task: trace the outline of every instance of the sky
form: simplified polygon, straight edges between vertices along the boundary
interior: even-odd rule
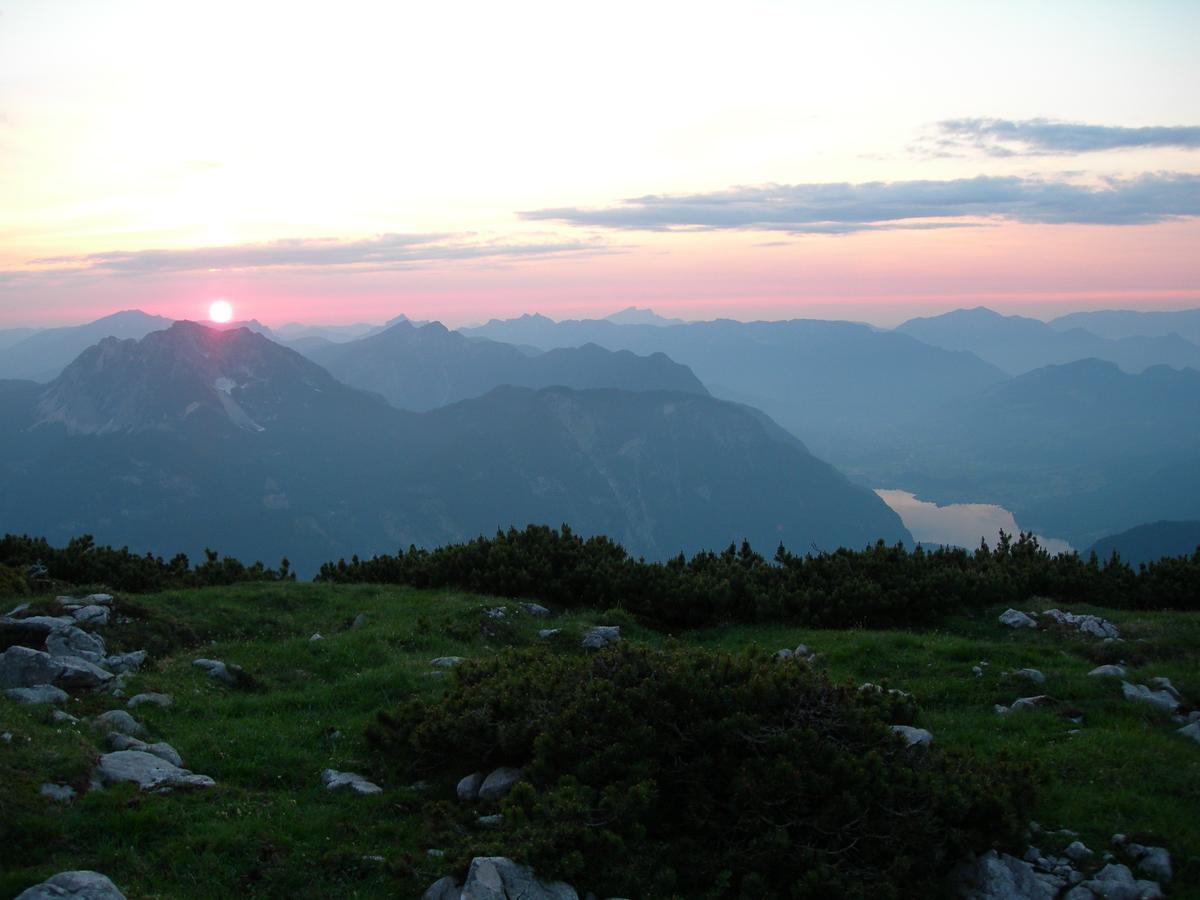
[[[454,325],[535,311],[557,318],[603,315],[634,304],[686,319],[845,318],[892,326],[911,316],[976,305],[1046,318],[1076,309],[1200,307],[1200,2],[790,2],[366,3],[0,0],[0,327],[73,323],[132,307],[178,318],[202,318],[215,298],[264,323],[382,321],[401,313]]]

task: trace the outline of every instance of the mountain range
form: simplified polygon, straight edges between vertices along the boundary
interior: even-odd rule
[[[245,328],[223,331],[183,321],[137,340],[109,338],[86,350],[50,383],[0,381],[0,516],[7,529],[46,535],[57,542],[87,531],[103,542],[196,553],[204,546],[271,562],[287,555],[303,575],[327,558],[463,540],[515,524],[568,522],[581,534],[609,534],[633,552],[657,559],[746,539],[768,550],[781,541],[798,550],[911,539],[896,515],[871,492],[852,483],[759,412],[695,392],[503,388],[423,414],[396,409],[379,396],[344,384],[312,361]]]

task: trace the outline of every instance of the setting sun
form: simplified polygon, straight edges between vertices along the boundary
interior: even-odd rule
[[[233,313],[232,305],[227,300],[216,300],[209,306],[209,316],[212,321],[218,323],[226,323],[231,320]]]

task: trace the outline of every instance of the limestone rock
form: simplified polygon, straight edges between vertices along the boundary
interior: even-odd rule
[[[127,900],[124,896],[108,878],[96,872],[87,870],[61,872],[42,883],[27,889],[17,896],[14,900]]]
[[[1091,677],[1111,677],[1124,678],[1126,674],[1125,667],[1118,665],[1104,665],[1094,668],[1086,674]]]
[[[111,606],[113,602],[113,595],[105,593],[94,593],[81,598],[80,603],[83,605],[90,605]]]
[[[45,649],[53,656],[76,656],[101,665],[105,656],[105,642],[100,636],[89,633],[73,625],[67,625],[48,634],[45,641]]]
[[[92,723],[93,728],[110,732],[117,732],[128,735],[138,735],[145,732],[145,727],[126,711],[122,710],[111,710],[97,716]]]
[[[1169,852],[1164,847],[1150,847],[1132,843],[1126,846],[1127,851],[1136,861],[1139,869],[1157,882],[1169,882],[1173,875],[1173,869]]]
[[[1076,840],[1067,846],[1064,851],[1065,855],[1075,862],[1080,862],[1089,859],[1095,854],[1080,841]]]
[[[13,688],[6,689],[4,693],[9,698],[24,705],[59,704],[67,701],[70,697],[65,691],[48,684],[42,684],[29,687]]]
[[[73,656],[52,656],[46,652],[20,646],[11,646],[0,655],[0,687],[29,687],[41,684],[53,684],[65,688],[92,688],[103,684],[112,679],[112,674],[83,659]]]
[[[927,746],[933,743],[933,736],[928,730],[904,725],[891,725],[891,730],[900,735],[905,739],[907,746],[911,747],[916,746]]]
[[[1179,706],[1179,700],[1166,690],[1155,691],[1142,684],[1135,685],[1122,681],[1123,696],[1128,700],[1148,703],[1167,712],[1174,712]]]
[[[1113,623],[1093,615],[1082,615],[1066,612],[1056,609],[1051,609],[1041,614],[1060,625],[1074,629],[1091,636],[1108,639],[1119,639],[1119,631]]]
[[[529,602],[521,604],[522,608],[530,615],[534,617],[541,618],[550,616],[551,612],[548,608],[537,603]]]
[[[1135,879],[1132,873],[1125,865],[1110,863],[1100,870],[1093,880],[1083,882],[1082,886],[1090,890],[1096,895],[1107,900],[1161,900],[1164,895],[1156,882]]]
[[[127,708],[132,709],[142,705],[151,705],[163,708],[171,706],[173,702],[173,698],[169,694],[154,692],[146,692],[137,694],[129,699],[126,704]]]
[[[1032,628],[1036,629],[1037,625],[1035,619],[1023,612],[1010,608],[999,616],[999,622],[1004,625],[1014,628]]]
[[[1058,876],[1036,871],[1031,863],[991,850],[971,862],[962,864],[955,873],[955,879],[960,887],[962,900],[1054,900],[1066,882]]]
[[[235,673],[239,668],[218,660],[201,658],[193,661],[193,665],[204,670],[214,679],[230,684],[235,684],[237,679]]]
[[[580,645],[587,649],[600,649],[611,644],[617,643],[620,639],[620,626],[596,626],[586,631]]]
[[[110,611],[106,606],[91,604],[72,611],[72,616],[77,622],[94,626],[103,626],[108,624]]]
[[[75,798],[76,792],[73,788],[68,785],[64,785],[51,783],[43,783],[38,790],[40,794],[58,802],[69,802]]]
[[[1192,723],[1177,730],[1177,733],[1200,743],[1200,720]]]
[[[341,772],[331,769],[325,769],[321,774],[321,780],[330,791],[347,788],[358,794],[369,795],[382,793],[382,788],[356,773],[346,772]]]
[[[466,803],[474,802],[478,797],[480,788],[484,780],[484,775],[480,772],[476,772],[462,778],[458,783],[456,787],[456,794],[459,801]]]
[[[129,735],[113,731],[108,737],[109,745],[115,750],[135,750],[151,754],[179,767],[183,767],[183,761],[179,754],[170,744],[163,742],[149,744]]]
[[[107,657],[104,662],[104,667],[117,675],[135,671],[143,665],[147,656],[147,650],[138,650]]]
[[[207,776],[195,774],[149,752],[136,750],[124,750],[104,754],[100,759],[97,774],[103,783],[132,782],[144,790],[158,790],[179,787],[211,787],[215,785],[214,779]]]
[[[461,888],[457,880],[449,876],[444,876],[432,884],[423,894],[421,900],[460,900],[461,894]]]
[[[478,799],[485,802],[497,800],[507,794],[517,782],[521,780],[523,773],[523,769],[508,767],[500,767],[489,773],[480,786],[478,793]]]
[[[489,829],[499,829],[503,823],[503,814],[492,814],[490,815],[484,815],[477,818],[476,822],[479,827]]]
[[[1029,668],[1025,668],[1019,670],[1014,673],[1017,677],[1022,678],[1038,685],[1044,684],[1046,680],[1045,675],[1037,669]]]
[[[562,882],[549,883],[540,881],[528,867],[522,866],[505,857],[476,857],[472,861],[460,895],[462,900],[578,900],[578,894],[572,887]]]

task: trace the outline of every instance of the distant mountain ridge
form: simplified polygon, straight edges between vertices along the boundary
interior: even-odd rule
[[[700,394],[685,392],[504,388],[421,415],[396,409],[379,397],[342,384],[317,364],[244,328],[223,332],[183,321],[137,341],[106,340],[84,353],[49,385],[15,381],[0,382],[0,518],[8,529],[41,534],[60,542],[87,531],[103,542],[143,549],[171,546],[196,555],[206,545],[243,557],[275,561],[287,554],[303,575],[326,558],[463,540],[512,525],[569,522],[580,534],[609,534],[634,553],[659,558],[749,539],[757,546],[828,547],[912,540],[897,516],[871,492],[852,484],[758,412]]]
[[[1036,319],[998,313],[985,307],[961,309],[933,317],[910,319],[895,330],[944,349],[969,351],[1015,376],[1044,366],[1062,364],[1092,357],[1114,362],[1127,372],[1138,373],[1154,365],[1200,368],[1200,347],[1175,333],[1153,336],[1126,336],[1116,339],[1102,337],[1078,327],[1056,327]]]
[[[1095,553],[1101,561],[1108,559],[1117,551],[1122,560],[1133,566],[1157,561],[1165,557],[1190,556],[1200,551],[1200,520],[1194,521],[1161,521],[1140,525],[1121,533],[1102,538],[1089,548],[1088,553]]]
[[[55,377],[84,350],[105,337],[140,339],[151,332],[168,327],[173,320],[147,314],[139,310],[125,310],[82,325],[43,329],[0,351],[0,378],[48,381]]]
[[[709,393],[688,367],[675,363],[662,353],[640,356],[627,351],[612,352],[593,344],[530,356],[512,345],[488,340],[473,340],[436,322],[417,327],[405,319],[382,332],[345,343],[297,347],[346,384],[380,394],[398,408],[425,411],[486,393],[501,385],[536,388],[560,385],[579,389],[614,388],[631,391],[663,390],[705,394]]]
[[[1181,310],[1103,310],[1076,312],[1059,317],[1048,323],[1053,329],[1062,330],[1080,327],[1102,337],[1113,339],[1142,336],[1155,337],[1177,334],[1194,344],[1200,345],[1200,308]]]

